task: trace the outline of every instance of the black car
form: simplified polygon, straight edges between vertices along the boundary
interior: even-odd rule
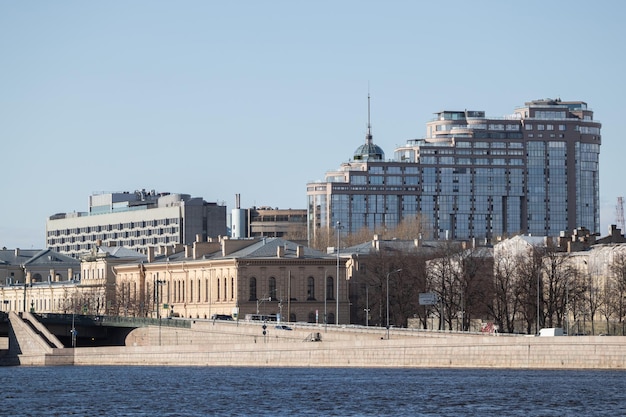
[[[219,314],[213,314],[211,317],[212,320],[227,320],[231,321],[234,320],[232,316],[231,315]]]

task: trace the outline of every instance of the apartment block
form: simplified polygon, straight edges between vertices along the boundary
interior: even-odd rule
[[[497,237],[524,234],[556,237],[563,231],[571,232],[581,226],[599,234],[599,157],[601,141],[601,124],[594,120],[593,113],[584,101],[563,101],[559,99],[542,99],[528,102],[505,117],[487,117],[484,111],[463,110],[459,111],[446,110],[435,113],[435,118],[426,124],[426,137],[419,139],[408,139],[406,144],[396,148],[392,160],[386,160],[382,149],[374,145],[369,122],[365,145],[359,146],[350,161],[344,163],[336,170],[327,172],[323,181],[307,184],[309,241],[322,230],[340,226],[344,233],[355,233],[361,230],[394,230],[402,221],[419,219],[432,239],[483,239],[488,242]]]

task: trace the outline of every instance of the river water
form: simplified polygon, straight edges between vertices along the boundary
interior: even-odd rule
[[[224,368],[202,367],[0,367],[0,416],[7,416],[329,416],[626,416],[626,371],[566,371],[498,370],[308,368]]]

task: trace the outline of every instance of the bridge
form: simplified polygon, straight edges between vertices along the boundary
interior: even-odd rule
[[[12,365],[19,364],[19,357],[26,354],[41,355],[43,357],[52,356],[59,351],[66,348],[94,347],[107,346],[125,346],[127,336],[136,328],[155,326],[161,328],[190,328],[190,321],[182,320],[108,316],[97,316],[47,313],[39,314],[26,312],[18,313],[0,312],[0,337],[8,337],[8,350],[0,350],[0,365]]]

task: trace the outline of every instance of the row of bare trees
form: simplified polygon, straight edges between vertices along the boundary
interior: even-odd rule
[[[490,278],[493,263],[490,250],[482,248],[467,249],[458,243],[446,241],[432,248],[416,247],[406,250],[384,248],[362,261],[352,286],[351,297],[353,320],[356,323],[382,326],[386,325],[387,296],[389,299],[389,317],[391,325],[406,326],[409,318],[418,319],[422,328],[433,327],[433,318],[437,317],[436,326],[441,329],[469,330],[471,319],[484,317],[488,314],[487,301],[491,296]],[[419,305],[419,298],[421,293],[435,293],[438,301],[435,305]],[[387,295],[387,279],[390,271],[398,271],[389,277],[389,292]],[[369,312],[371,319],[367,320],[365,315]]]
[[[626,327],[626,255],[616,251],[609,265],[602,272],[591,270],[579,254],[565,252],[556,245],[529,246],[528,250],[518,253],[499,252],[495,257],[491,248],[468,248],[456,242],[442,241],[437,246],[406,249],[383,248],[359,261],[359,269],[350,285],[351,316],[354,323],[385,327],[388,296],[390,324],[405,327],[409,318],[419,319],[420,326],[450,330],[476,330],[476,322],[492,322],[501,332],[534,334],[542,327],[562,327],[571,334],[596,334],[600,333],[623,334]],[[418,305],[420,293],[436,293],[438,302],[434,305]],[[387,273],[402,270],[389,277],[389,294],[387,294]]]
[[[563,252],[557,247],[549,245],[544,247],[533,246],[527,253],[496,256],[494,268],[494,284],[495,294],[494,301],[490,306],[490,314],[503,331],[532,333],[543,327],[563,327],[570,333],[597,334],[596,325],[600,319],[606,324],[603,328],[606,333],[623,333],[626,316],[626,256],[622,253],[616,253],[612,262],[604,272],[589,270],[586,260],[576,260],[577,255]]]

